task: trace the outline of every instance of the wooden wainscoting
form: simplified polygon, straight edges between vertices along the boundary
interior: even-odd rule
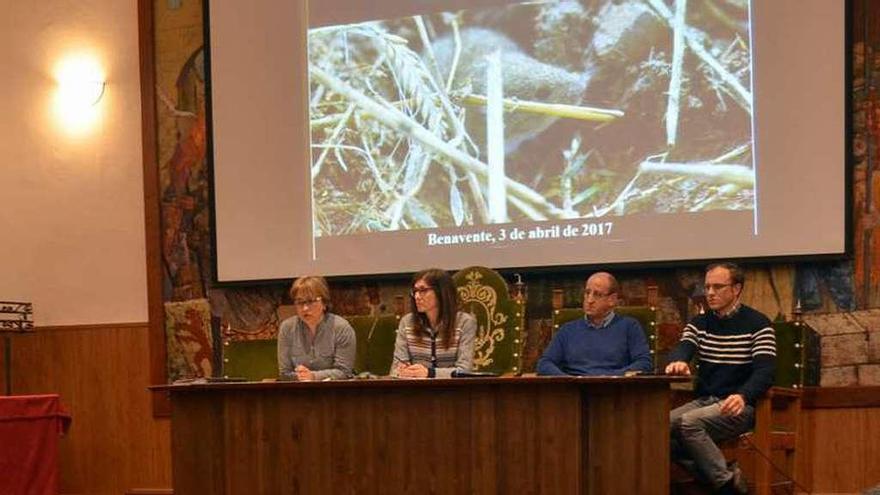
[[[880,403],[880,387],[807,387],[803,395],[800,432],[798,482],[813,493],[861,493],[866,489],[880,485]]]
[[[39,328],[31,334],[13,335],[12,382],[14,394],[60,393],[63,404],[72,415],[73,421],[67,436],[62,440],[60,458],[61,494],[119,495],[132,488],[167,488],[171,486],[170,425],[168,418],[154,419],[148,390],[150,367],[147,323],[74,326]],[[5,375],[0,381],[5,385]]]

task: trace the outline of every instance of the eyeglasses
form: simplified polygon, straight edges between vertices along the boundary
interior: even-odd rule
[[[719,283],[716,283],[718,284],[705,284],[704,287],[705,292],[709,292],[711,290],[716,293],[721,291],[722,290],[727,287],[730,287],[734,284],[730,283],[723,284]]]
[[[434,290],[434,288],[429,286],[427,287],[415,287],[411,289],[410,294],[414,297],[423,297],[429,292]]]
[[[609,296],[614,293],[602,293],[588,289],[583,291],[583,298],[586,299],[592,297],[595,299],[601,299]]]
[[[295,299],[293,303],[296,307],[303,308],[311,306],[318,303],[322,302],[322,298],[318,297],[313,299]]]

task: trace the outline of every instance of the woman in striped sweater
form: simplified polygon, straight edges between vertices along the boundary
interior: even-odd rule
[[[397,334],[391,374],[402,378],[451,377],[455,371],[470,372],[473,364],[473,347],[476,330],[476,320],[472,315],[458,310],[459,302],[453,280],[447,272],[439,269],[428,269],[414,274],[411,292],[411,306],[414,310],[401,319]]]

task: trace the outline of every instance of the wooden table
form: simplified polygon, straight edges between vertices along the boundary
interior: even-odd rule
[[[314,383],[255,383],[170,385],[153,388],[171,393],[173,481],[175,495],[289,494],[526,493],[569,494],[667,494],[669,473],[669,383],[683,379],[663,377],[532,377],[528,378],[499,378],[347,381]]]

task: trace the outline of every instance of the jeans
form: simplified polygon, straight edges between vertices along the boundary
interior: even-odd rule
[[[734,438],[752,429],[754,424],[754,407],[747,404],[741,413],[736,416],[722,415],[720,410],[721,400],[713,395],[691,401],[671,411],[670,418],[672,461],[678,463],[692,471],[716,489],[723,485],[732,478],[733,474],[716,442]]]

